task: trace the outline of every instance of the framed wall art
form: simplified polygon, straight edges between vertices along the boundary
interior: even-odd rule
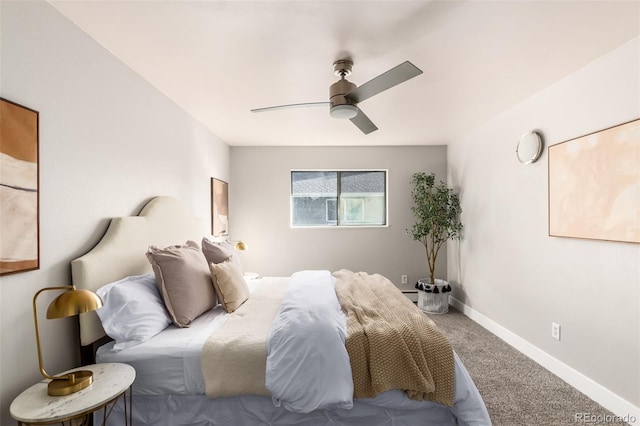
[[[39,155],[39,112],[5,99],[0,98],[0,171],[0,242],[0,275],[15,273],[39,268],[39,169],[38,165]]]
[[[554,145],[548,148],[549,174],[549,236],[557,236],[625,242],[640,243],[640,119],[638,119]]]
[[[212,221],[211,231],[213,236],[226,236],[229,232],[229,217],[228,194],[228,183],[212,177],[211,182]]]

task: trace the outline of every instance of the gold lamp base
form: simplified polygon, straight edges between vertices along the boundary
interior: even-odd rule
[[[66,377],[53,379],[48,385],[48,395],[53,396],[62,396],[77,392],[89,386],[93,380],[93,372],[86,370],[70,372]]]

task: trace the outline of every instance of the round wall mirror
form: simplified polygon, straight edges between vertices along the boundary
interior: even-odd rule
[[[529,164],[535,162],[541,155],[543,146],[542,139],[539,133],[532,131],[521,136],[518,142],[516,150],[517,157],[520,162],[524,164]]]

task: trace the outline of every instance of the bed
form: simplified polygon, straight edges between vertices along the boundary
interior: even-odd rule
[[[437,402],[436,390],[430,389],[431,398],[409,398],[404,390],[392,389],[363,397],[356,378],[363,368],[354,362],[352,316],[344,308],[345,295],[338,302],[316,303],[317,295],[323,292],[337,294],[341,277],[367,274],[336,271],[301,271],[289,277],[267,277],[247,280],[248,299],[230,313],[226,302],[195,314],[186,327],[176,323],[174,314],[149,337],[130,345],[107,335],[105,328],[112,334],[114,326],[103,314],[89,313],[80,316],[80,337],[83,363],[102,362],[124,362],[136,368],[136,379],[133,386],[133,418],[136,425],[407,425],[491,425],[490,419],[480,395],[457,355],[452,353],[452,389],[450,403]],[[78,288],[102,292],[113,287],[129,289],[132,282],[146,291],[157,286],[157,272],[147,256],[150,246],[167,247],[187,241],[201,241],[206,232],[205,222],[194,218],[178,198],[158,197],[148,202],[138,216],[114,218],[100,242],[90,251],[72,262],[73,283]],[[286,356],[301,347],[301,342],[288,337],[277,340],[278,331],[294,323],[300,335],[315,335],[316,331],[305,332],[299,319],[310,317],[335,317],[336,323],[329,326],[331,336],[340,335],[344,340],[303,349],[314,356]],[[125,299],[110,299],[109,306],[119,301],[128,307],[115,318],[125,322],[128,313],[138,311],[139,294]],[[274,369],[279,363],[317,358],[315,354],[325,352],[331,357],[320,361],[321,369],[305,363],[289,368]],[[270,303],[273,307],[273,320],[253,319],[253,310]],[[266,373],[255,375],[253,363],[265,363],[259,355],[263,346],[268,354]],[[325,386],[326,390],[319,399],[313,394],[300,396],[309,389]],[[115,406],[112,426],[118,425],[120,406]],[[344,363],[334,352],[341,352],[351,344]],[[297,313],[293,320],[282,320],[283,311]],[[425,321],[426,317],[414,306],[416,321]],[[224,352],[236,344],[245,344],[239,352]],[[217,357],[215,363],[203,354],[213,350]],[[310,380],[310,385],[292,384],[294,380]],[[296,305],[296,299],[303,309],[284,309]],[[296,389],[293,401],[287,399],[292,389]],[[433,381],[442,375],[433,370]],[[273,360],[274,354],[284,354],[282,358]],[[355,292],[351,297],[357,299],[362,296]],[[161,287],[160,298],[166,295]]]

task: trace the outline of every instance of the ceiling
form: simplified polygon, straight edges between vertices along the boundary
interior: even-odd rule
[[[49,2],[122,61],[231,146],[290,145],[428,145],[448,143],[640,34],[640,3],[636,1],[306,1],[64,1]],[[349,120],[330,119],[327,107],[289,109],[253,114],[249,109],[291,103],[328,101],[329,86],[337,79],[331,66],[335,60],[350,57],[354,63],[350,81],[359,85],[408,59],[425,73],[359,104],[380,130],[364,136]]]

